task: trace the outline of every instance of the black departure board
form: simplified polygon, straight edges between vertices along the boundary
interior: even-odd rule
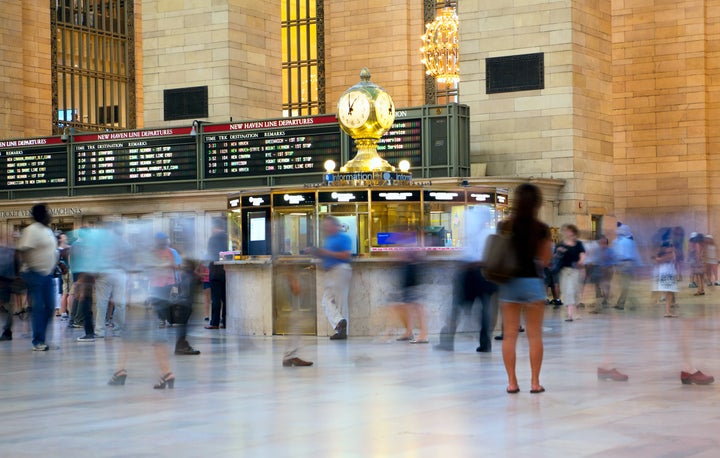
[[[294,118],[220,125],[209,125],[204,128],[204,145],[205,179],[262,176],[283,174],[320,173],[324,172],[324,163],[330,159],[338,163],[340,159],[340,149],[341,135],[335,116],[322,116],[318,117]]]
[[[75,163],[75,186],[104,185],[172,181],[195,180],[197,175],[196,137],[190,135],[191,128],[179,128],[108,133],[76,136],[73,148]]]
[[[68,180],[67,145],[61,141],[60,137],[29,139],[0,141],[0,179],[4,190],[56,187],[67,187]]]
[[[409,160],[411,167],[421,167],[422,163],[422,119],[396,119],[391,128],[378,142],[377,149],[380,156],[396,167],[401,159]],[[353,141],[351,150],[353,158],[357,151]]]

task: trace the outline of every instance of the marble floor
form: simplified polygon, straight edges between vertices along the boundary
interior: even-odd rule
[[[17,322],[14,341],[0,343],[0,457],[68,456],[119,457],[459,457],[499,456],[518,457],[720,457],[720,386],[683,386],[678,374],[686,363],[720,376],[720,317],[713,297],[720,300],[720,290],[696,301],[688,292],[681,296],[681,319],[663,319],[660,306],[642,305],[637,310],[584,316],[579,322],[564,323],[561,310],[548,309],[545,327],[545,358],[542,380],[548,391],[540,395],[530,395],[526,341],[519,344],[519,369],[522,392],[516,396],[505,394],[505,376],[499,344],[491,354],[475,353],[475,335],[459,335],[455,353],[439,352],[429,346],[355,338],[343,343],[304,337],[304,356],[317,362],[312,368],[282,368],[280,363],[288,338],[242,338],[204,329],[199,321],[190,328],[190,342],[203,352],[200,356],[171,356],[171,363],[178,379],[174,390],[156,391],[151,388],[159,374],[149,342],[137,342],[128,365],[129,377],[125,387],[107,387],[121,344],[117,338],[83,345],[73,341],[82,331],[66,329],[58,320],[54,322],[53,350],[43,353],[29,351],[27,322]],[[631,378],[625,383],[597,381],[596,372],[599,362],[608,357]],[[687,363],[682,350],[683,334],[693,360]],[[143,321],[145,311],[136,309],[132,315],[136,323]]]

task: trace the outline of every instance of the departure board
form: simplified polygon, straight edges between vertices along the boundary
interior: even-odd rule
[[[196,137],[190,135],[191,128],[174,128],[168,129],[105,133],[101,134],[83,135],[76,137],[73,152],[75,160],[75,186],[105,185],[190,180],[197,179]]]
[[[64,187],[68,185],[67,145],[58,137],[0,141],[0,179],[3,185],[3,189],[9,190],[14,189],[25,189],[55,187]]]
[[[292,118],[221,125],[209,125],[204,128],[204,143],[205,179],[263,176],[283,174],[320,173],[324,172],[324,164],[329,158],[339,163],[341,135],[335,116],[319,116],[321,117]]]
[[[420,167],[422,164],[422,119],[396,119],[389,131],[379,140],[377,148],[379,155],[396,167],[399,161],[405,159],[411,162],[411,167]],[[357,153],[357,149],[352,141],[352,158]]]

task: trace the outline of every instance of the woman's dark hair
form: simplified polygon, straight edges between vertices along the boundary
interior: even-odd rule
[[[540,229],[542,225],[537,218],[538,211],[542,203],[542,195],[540,189],[532,184],[527,183],[519,186],[515,189],[513,203],[512,235],[514,245],[519,252],[531,253],[535,253],[540,242]]]

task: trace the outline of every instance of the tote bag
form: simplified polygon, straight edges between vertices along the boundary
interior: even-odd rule
[[[512,242],[511,234],[502,231],[501,233],[490,235],[486,243],[483,256],[483,274],[487,280],[498,284],[507,282],[516,276],[518,266],[516,252]]]

